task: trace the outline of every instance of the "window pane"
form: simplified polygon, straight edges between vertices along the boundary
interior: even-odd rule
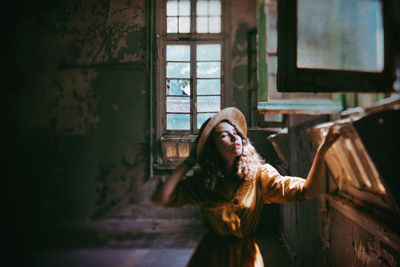
[[[190,94],[190,81],[188,80],[167,80],[167,95],[185,95],[189,96]]]
[[[199,96],[197,99],[197,111],[200,112],[218,112],[220,109],[220,96]]]
[[[190,152],[190,148],[189,143],[178,143],[179,158],[180,157],[188,157]]]
[[[190,1],[180,1],[179,4],[179,16],[190,16]]]
[[[221,15],[221,5],[220,1],[210,1],[209,4],[209,15],[217,15],[217,16]]]
[[[189,33],[190,31],[190,17],[179,17],[179,32],[182,33]]]
[[[209,20],[209,32],[212,33],[217,33],[221,32],[221,21],[220,17],[210,17]]]
[[[166,51],[166,57],[167,61],[190,61],[190,46],[188,45],[167,45]]]
[[[206,1],[197,1],[196,15],[197,14],[199,16],[207,16],[208,14],[208,2]]]
[[[190,115],[188,114],[167,114],[167,129],[170,130],[190,130]]]
[[[219,78],[220,76],[220,63],[218,62],[198,62],[197,65],[197,77],[202,78]]]
[[[167,65],[167,78],[190,78],[190,63],[174,63],[168,62]]]
[[[208,31],[208,17],[197,17],[197,19],[196,28],[198,33],[207,33]]]
[[[215,115],[215,113],[201,113],[203,114],[198,114],[197,117],[197,129],[200,129],[203,123],[209,118]]]
[[[221,58],[221,45],[219,44],[209,44],[205,45],[197,45],[197,54],[196,59],[199,61],[208,60],[208,61],[212,60],[219,61]]]
[[[177,1],[167,1],[167,16],[177,16],[178,14],[178,5]]]
[[[177,33],[178,31],[178,26],[177,21],[178,23],[177,17],[168,17],[167,20],[167,32],[170,33]]]
[[[188,97],[167,97],[167,112],[176,112],[181,113],[190,112],[190,98]]]
[[[166,150],[166,154],[167,158],[176,157],[178,157],[177,148],[177,143],[167,143],[165,146]]]
[[[297,66],[301,68],[313,68],[347,70],[374,71],[374,72],[383,71],[383,57],[384,59],[383,44],[382,3],[378,0],[355,0],[351,1],[343,0],[334,1],[326,0],[298,0],[298,15]]]
[[[201,79],[197,80],[197,93],[198,95],[213,94],[220,94],[220,87],[221,83],[219,79],[211,79],[203,80],[205,79]]]

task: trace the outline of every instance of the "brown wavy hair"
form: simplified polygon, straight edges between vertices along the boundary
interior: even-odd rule
[[[204,184],[205,188],[211,191],[214,191],[217,183],[228,180],[224,175],[224,161],[222,156],[216,146],[214,137],[215,131],[215,126],[207,140],[202,153],[199,157],[199,164],[201,168],[200,172],[204,178]],[[237,131],[240,136],[241,136],[243,145],[243,151],[241,155],[235,159],[232,172],[235,179],[249,180],[255,178],[258,166],[265,163],[261,156],[258,154],[248,138],[243,136],[241,132]],[[236,128],[233,123],[228,120],[224,120],[220,122],[227,122]]]

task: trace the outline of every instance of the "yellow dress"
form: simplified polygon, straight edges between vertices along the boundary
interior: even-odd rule
[[[176,187],[169,200],[168,206],[177,207],[189,204],[196,204],[200,206],[202,217],[212,230],[203,238],[192,257],[188,266],[264,266],[259,249],[253,238],[260,216],[262,205],[270,203],[285,203],[298,202],[304,200],[304,187],[305,179],[297,177],[280,175],[275,168],[268,164],[259,166],[255,176],[243,181],[230,199],[224,196],[224,192],[211,193],[205,190],[200,177],[194,176],[183,179]]]

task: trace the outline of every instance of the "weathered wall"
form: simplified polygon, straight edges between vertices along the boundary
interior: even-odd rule
[[[122,1],[117,0],[103,1],[44,1],[24,1],[13,6],[16,17],[9,36],[13,41],[11,53],[11,68],[14,81],[8,85],[8,127],[12,142],[8,146],[12,160],[8,203],[19,224],[29,225],[52,221],[87,219],[91,217],[106,217],[108,212],[122,209],[138,201],[138,191],[147,178],[149,121],[149,72],[146,66],[147,44],[146,1]],[[120,215],[114,211],[113,216]]]
[[[232,100],[232,105],[240,109],[245,114],[247,121],[249,121],[250,111],[249,103],[248,66],[248,32],[256,28],[256,1],[246,1],[234,0],[232,1],[227,1],[231,3],[230,18],[229,16],[232,32],[230,33],[231,39],[230,41],[231,45],[231,72],[232,77],[231,80],[233,93]]]

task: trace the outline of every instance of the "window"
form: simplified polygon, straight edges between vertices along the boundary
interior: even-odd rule
[[[342,104],[338,95],[333,95],[329,93],[295,93],[279,92],[277,88],[278,84],[279,71],[286,66],[284,62],[278,61],[278,53],[281,49],[281,44],[278,45],[278,0],[267,0],[259,2],[258,7],[258,33],[257,54],[258,58],[257,63],[258,79],[258,111],[263,115],[267,125],[274,127],[278,125],[284,126],[285,122],[285,117],[281,114],[325,114],[336,113],[342,110]],[[294,77],[290,76],[289,80]]]
[[[158,79],[157,83],[158,101],[158,130],[157,137],[161,144],[162,154],[158,160],[159,164],[175,164],[187,156],[190,149],[190,145],[204,121],[221,110],[224,102],[223,77],[224,72],[223,55],[223,21],[222,2],[217,0],[171,0],[163,1],[159,0],[157,5],[159,9],[157,17],[159,21],[157,22],[158,50]]]
[[[334,1],[324,0],[281,0],[278,6],[278,73],[277,77],[278,91],[289,92],[380,92],[393,90],[394,72],[390,32],[387,30],[389,26],[385,17],[386,10],[385,1],[375,0]]]

